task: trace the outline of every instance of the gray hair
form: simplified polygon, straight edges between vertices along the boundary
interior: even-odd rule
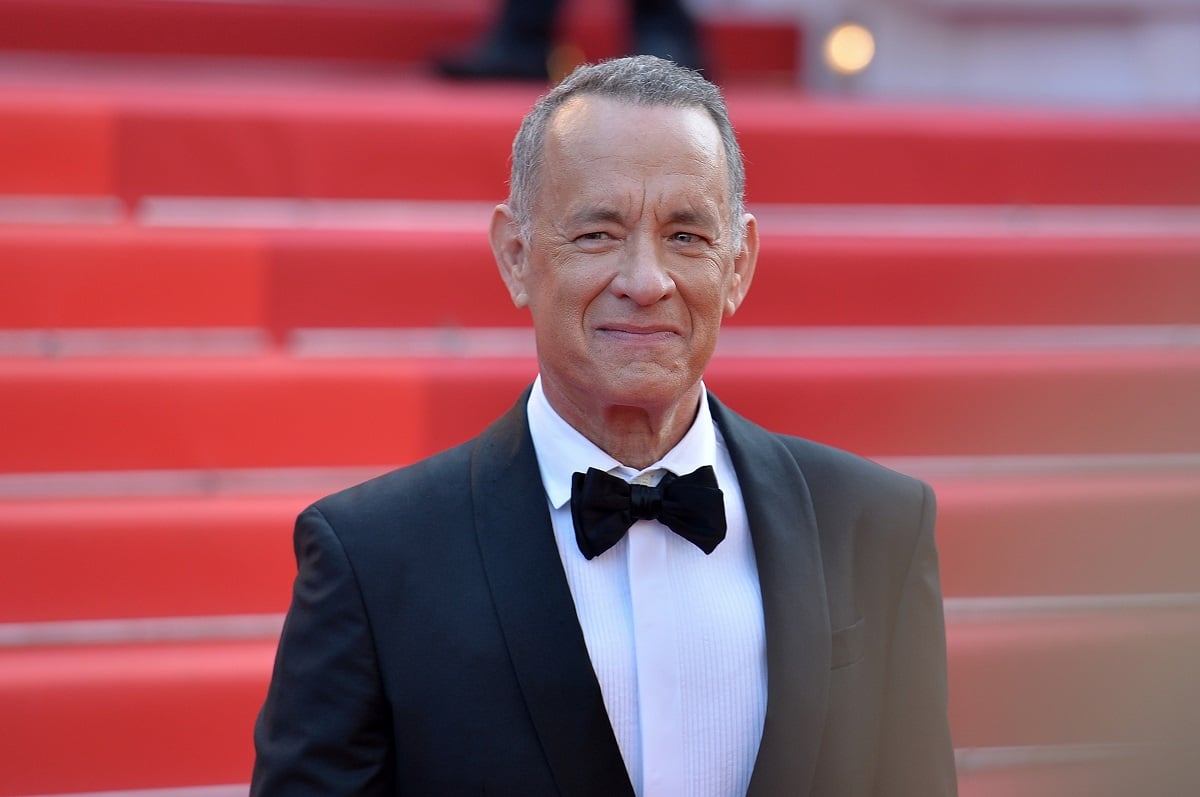
[[[704,109],[718,128],[725,155],[729,190],[730,222],[735,248],[740,248],[744,227],[742,220],[744,212],[745,172],[741,151],[721,91],[697,72],[653,56],[639,55],[580,66],[542,97],[525,117],[513,142],[509,205],[525,237],[529,238],[532,211],[540,185],[547,127],[555,112],[572,97],[584,95],[604,96],[638,105]]]

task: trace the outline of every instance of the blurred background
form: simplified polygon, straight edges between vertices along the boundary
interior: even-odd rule
[[[723,87],[747,157],[749,209],[758,216],[764,241],[754,291],[725,331],[706,383],[730,405],[764,425],[850,449],[931,481],[940,497],[939,544],[949,632],[951,714],[963,797],[1200,795],[1200,124],[1200,2],[1192,0],[698,0],[690,3],[440,0],[0,0],[0,796],[103,794],[221,797],[245,796],[253,756],[251,728],[265,689],[294,570],[290,538],[293,516],[315,497],[469,438],[511,404],[536,373],[528,319],[509,304],[485,241],[490,208],[506,196],[508,149],[520,119],[549,82],[576,63],[645,49],[692,61]]]

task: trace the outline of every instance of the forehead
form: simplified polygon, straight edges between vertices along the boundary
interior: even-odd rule
[[[703,107],[679,107],[639,104],[620,99],[594,95],[581,95],[569,99],[555,112],[548,125],[545,143],[546,163],[554,170],[578,166],[584,168],[605,167],[616,170],[676,169],[697,170],[725,169],[724,148],[716,124]]]

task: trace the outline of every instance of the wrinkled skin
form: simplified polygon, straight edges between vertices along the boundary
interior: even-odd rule
[[[530,309],[535,329],[539,367],[546,395],[557,412],[580,432],[626,465],[643,468],[657,460],[681,438],[693,422],[700,395],[700,380],[714,350],[722,320],[734,314],[748,292],[758,252],[757,223],[749,213],[739,220],[745,229],[739,246],[731,224],[725,156],[716,126],[703,109],[634,105],[609,98],[585,95],[569,99],[551,119],[546,139],[543,175],[526,242],[507,205],[496,207],[491,228],[492,245],[503,277],[516,306]]]

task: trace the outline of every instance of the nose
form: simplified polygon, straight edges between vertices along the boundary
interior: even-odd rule
[[[614,293],[620,297],[628,298],[642,306],[648,306],[673,295],[676,286],[665,265],[664,254],[650,237],[629,238],[623,249],[619,269],[610,286]]]

